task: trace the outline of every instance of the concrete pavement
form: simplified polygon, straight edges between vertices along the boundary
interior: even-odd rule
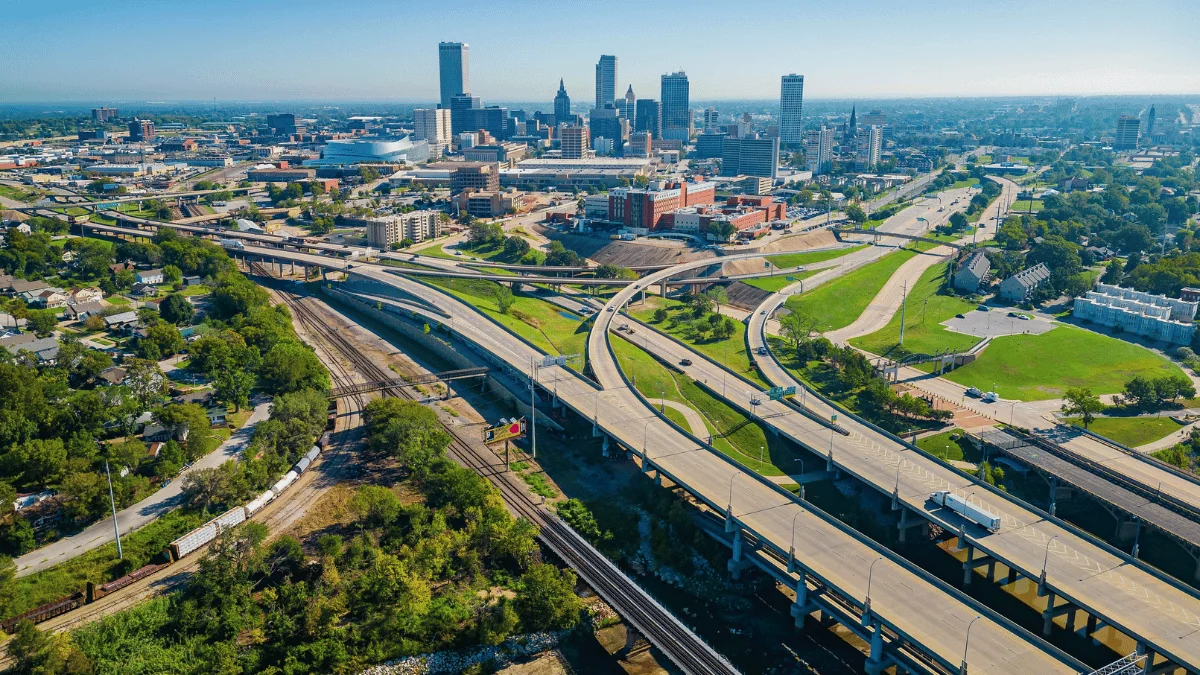
[[[257,424],[269,416],[270,402],[264,402],[257,405],[245,424],[233,433],[229,439],[181,473],[167,485],[144,499],[118,512],[117,520],[122,537],[156,519],[164,513],[180,505],[183,501],[182,488],[184,476],[198,470],[215,467],[240,454],[252,438]],[[88,551],[113,541],[113,519],[109,517],[87,527],[82,531],[30,552],[15,559],[17,577],[28,575],[48,568]]]

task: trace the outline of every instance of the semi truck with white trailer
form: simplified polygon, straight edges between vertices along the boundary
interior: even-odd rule
[[[965,499],[947,491],[939,491],[932,494],[931,499],[935,504],[945,507],[959,514],[968,520],[977,524],[993,533],[998,532],[1001,526],[1000,517],[977,506],[971,504]]]

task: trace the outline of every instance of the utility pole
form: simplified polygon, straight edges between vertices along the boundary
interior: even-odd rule
[[[530,360],[531,366],[530,375],[531,411],[530,426],[532,446],[532,457],[536,462],[536,383],[536,375],[537,363],[531,355]]]
[[[901,320],[899,338],[899,345],[903,347],[904,339],[905,313],[906,306],[907,284],[905,280],[902,293]]]
[[[119,528],[117,520],[117,512],[115,508],[115,500],[111,480],[108,461],[106,460],[105,464],[107,481],[110,494],[110,503],[114,522],[113,525],[119,559],[123,559],[123,552],[120,537]]]

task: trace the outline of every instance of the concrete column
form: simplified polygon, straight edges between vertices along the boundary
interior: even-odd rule
[[[972,580],[973,560],[975,550],[973,546],[967,545],[967,556],[966,561],[963,562],[963,586],[966,587],[970,586]]]
[[[667,297],[667,285],[666,280],[663,280],[660,285],[660,297]]]
[[[1155,656],[1154,650],[1147,645],[1138,642],[1137,647],[1137,653],[1145,655],[1146,658],[1141,670],[1142,675],[1150,675],[1153,670],[1153,664]]]
[[[734,531],[732,546],[732,556],[729,562],[728,567],[732,577],[736,580],[740,578],[740,574],[742,557],[742,548],[743,542],[740,528]]]
[[[803,628],[807,614],[808,605],[807,596],[808,591],[806,583],[806,573],[801,569],[800,577],[795,586],[796,598],[791,609],[791,613],[794,618],[796,628]]]
[[[898,527],[899,531],[899,543],[904,544],[906,541],[906,535],[907,509],[901,509]]]
[[[1096,616],[1089,614],[1087,618],[1085,630],[1085,636],[1089,636],[1095,633],[1098,628],[1098,621]]]
[[[1049,496],[1049,506],[1048,513],[1053,516],[1056,514],[1056,500],[1057,478],[1052,475],[1051,480]]]
[[[1015,583],[1018,577],[1018,574],[1016,570],[1010,567],[1007,574],[1006,585],[1009,584]]]
[[[1056,600],[1056,596],[1053,591],[1049,591],[1047,595],[1048,599],[1047,607],[1043,612],[1043,629],[1042,633],[1044,638],[1049,638],[1051,634],[1053,625],[1054,607]]]
[[[995,560],[990,560],[987,564],[987,572],[986,577],[988,581],[994,581],[995,579],[996,564]]]
[[[878,675],[882,669],[883,653],[882,632],[881,627],[877,621],[873,621],[871,625],[872,629],[872,634],[870,642],[870,652],[866,664],[866,672],[870,675]]]

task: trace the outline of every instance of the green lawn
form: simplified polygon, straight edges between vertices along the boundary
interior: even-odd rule
[[[1142,347],[1117,339],[1068,325],[1057,325],[1054,329],[1041,335],[1014,335],[995,338],[976,360],[945,375],[948,379],[964,385],[995,391],[1002,397],[1029,401],[1060,398],[1067,387],[1089,387],[1096,394],[1119,393],[1127,381],[1136,375],[1155,377],[1167,374],[1184,375],[1181,370],[1166,359]]]
[[[105,298],[105,300],[110,304],[116,306],[122,306],[129,305],[131,301],[127,298],[123,296],[116,295],[113,295]]]
[[[756,368],[751,365],[744,338],[746,327],[744,323],[735,321],[734,332],[731,337],[725,340],[718,340],[709,336],[700,341],[691,327],[692,314],[690,309],[677,300],[657,296],[647,295],[645,304],[631,304],[628,309],[630,315],[684,342],[717,362],[726,366],[732,371],[742,375],[764,387],[770,387],[761,378]],[[653,312],[660,307],[668,309],[668,318],[660,323],[653,321]]]
[[[861,245],[832,250],[789,253],[769,256],[765,258],[778,268],[793,268],[797,266],[816,263],[840,257],[867,247],[868,243]]]
[[[973,187],[979,185],[979,179],[975,178],[971,178],[966,180],[958,181],[950,185],[946,190],[951,190],[960,189],[968,187]]]
[[[780,272],[773,276],[741,280],[742,283],[770,292],[774,293],[799,280],[807,278],[816,274],[824,270],[807,270],[802,272],[796,272],[786,273]]]
[[[537,249],[532,249],[521,258],[516,258],[505,254],[503,245],[482,246],[470,249],[465,241],[457,245],[456,250],[462,250],[462,255],[455,255],[454,250],[447,250],[446,245],[427,249],[417,252],[421,255],[428,255],[436,257],[461,261],[473,257],[492,262],[512,264],[519,264],[541,265],[545,259],[545,254]]]
[[[973,310],[975,305],[961,298],[939,293],[943,287],[944,276],[950,262],[935,265],[927,270],[909,292],[906,303],[905,322],[905,342],[903,346],[899,346],[900,311],[896,313],[886,327],[874,333],[850,340],[851,345],[869,352],[895,359],[909,354],[922,353],[932,353],[943,350],[960,351],[969,349],[978,342],[979,338],[947,330],[941,323],[957,314]]]
[[[963,439],[964,432],[960,429],[952,430],[921,438],[915,443],[919,448],[937,457],[947,460],[977,462],[980,458],[978,451]]]
[[[790,296],[784,304],[788,309],[805,313],[813,317],[819,331],[829,331],[842,328],[854,322],[888,280],[903,263],[917,254],[913,251],[900,250],[884,256],[880,259],[803,294]]]
[[[527,296],[516,296],[507,314],[500,314],[493,291],[499,285],[494,282],[485,280],[436,277],[429,277],[429,281],[448,290],[451,294],[472,305],[485,314],[495,319],[514,333],[523,337],[551,355],[584,354],[587,336],[590,324],[581,317],[544,300]],[[582,358],[567,363],[574,370],[582,370],[584,363]]]
[[[1038,199],[1024,199],[1015,201],[1010,209],[1011,212],[1017,214],[1030,212],[1032,203],[1032,212],[1039,212],[1043,206],[1042,200]]]
[[[647,352],[621,338],[613,337],[612,342],[619,365],[644,396],[652,402],[661,397],[687,405],[700,413],[713,439],[712,446],[764,476],[783,476],[800,455],[775,435],[766,433],[760,423],[749,423],[746,416],[705,391],[686,375],[670,370]],[[681,413],[666,407],[665,414],[683,428],[690,429]],[[759,461],[761,447],[764,461]],[[652,459],[655,451],[651,447],[650,454]]]
[[[1135,447],[1158,440],[1180,429],[1181,425],[1166,417],[1096,417],[1088,428],[1090,431],[1130,447]],[[1064,420],[1075,426],[1082,427],[1082,419],[1077,417]]]
[[[8,185],[0,184],[0,196],[17,201],[31,204],[35,203],[42,197],[42,193],[33,189],[27,189]]]
[[[99,584],[118,578],[152,561],[162,562],[159,557],[169,542],[203,523],[206,517],[195,512],[174,510],[130,534],[123,534],[122,541],[125,563],[117,558],[115,543],[109,543],[47,569],[11,581],[12,600],[0,608],[0,618],[7,618],[83,589],[89,580]]]

